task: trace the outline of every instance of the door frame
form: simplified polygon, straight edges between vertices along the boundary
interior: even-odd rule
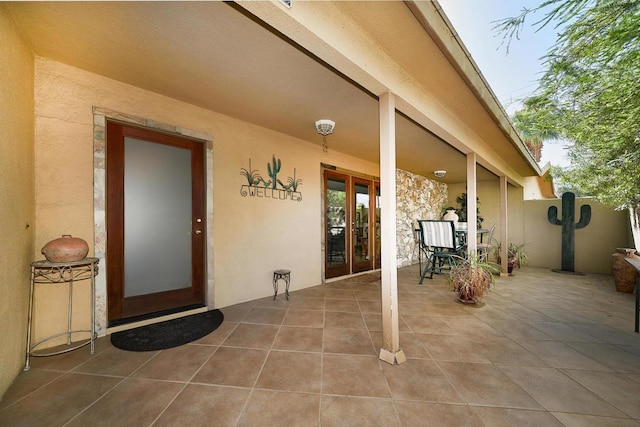
[[[205,168],[206,180],[206,246],[205,295],[207,307],[211,309],[215,307],[214,265],[213,256],[215,247],[213,239],[213,135],[175,123],[150,120],[145,117],[132,115],[109,109],[93,106],[93,169],[94,173],[93,188],[94,238],[94,256],[100,260],[100,270],[95,279],[96,327],[96,332],[100,337],[109,332],[107,310],[107,286],[105,265],[109,265],[109,260],[106,254],[106,245],[108,238],[108,231],[106,221],[106,163],[108,156],[106,149],[106,120],[116,121],[128,125],[137,126],[199,141],[204,144],[206,152]],[[150,323],[166,320],[162,318],[146,321]]]
[[[374,265],[374,255],[371,249],[374,242],[375,238],[371,238],[372,223],[376,222],[374,217],[372,222],[372,203],[374,200],[372,189],[375,188],[375,182],[371,180],[365,179],[355,176],[350,176],[351,203],[351,230],[352,240],[350,248],[351,266],[351,273],[357,273],[372,270]],[[368,186],[368,195],[369,199],[368,208],[368,217],[366,222],[367,226],[367,240],[366,245],[367,249],[367,253],[364,261],[356,261],[356,247],[358,244],[358,239],[364,239],[364,230],[360,232],[356,226],[357,210],[356,194],[355,187],[358,184]]]
[[[110,261],[106,266],[107,276],[105,282],[106,304],[105,313],[109,327],[192,309],[206,307],[208,290],[207,276],[209,271],[206,253],[210,234],[209,221],[210,216],[207,175],[205,171],[210,159],[209,144],[205,141],[184,135],[175,135],[162,130],[143,127],[139,125],[105,118],[105,128],[103,146],[110,155],[111,163],[104,170],[104,206],[109,208],[104,210],[105,228],[111,229],[110,238],[104,242],[106,257]],[[190,167],[192,184],[191,195],[192,235],[191,242],[192,260],[191,264],[192,278],[190,287],[154,293],[140,296],[124,297],[124,139],[128,137],[187,150],[191,152],[191,163]]]
[[[350,191],[350,181],[349,176],[343,173],[328,169],[324,169],[322,176],[323,188],[322,192],[323,204],[322,224],[323,230],[324,249],[323,275],[325,279],[347,275],[351,273],[351,242],[352,238],[351,227],[351,204],[349,203]],[[345,208],[345,226],[344,258],[345,262],[329,268],[329,243],[327,225],[328,191],[327,180],[333,178],[345,179],[345,194],[347,202]]]
[[[185,307],[202,307],[205,302],[205,248],[206,224],[203,220],[205,216],[205,184],[206,178],[204,172],[205,152],[203,144],[199,141],[113,121],[107,121],[107,150],[114,161],[108,162],[106,171],[107,199],[107,227],[112,230],[107,247],[107,252],[110,262],[107,266],[108,317],[110,324],[126,322],[129,318],[146,317],[155,317],[160,313],[183,311]],[[125,267],[124,184],[124,144],[127,137],[163,145],[189,150],[191,154],[191,214],[192,220],[191,249],[192,253],[191,270],[191,287],[130,297],[126,297],[124,279]]]

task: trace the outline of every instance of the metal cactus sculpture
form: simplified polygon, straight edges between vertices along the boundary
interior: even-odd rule
[[[549,222],[555,225],[562,225],[562,271],[574,272],[575,246],[575,230],[585,227],[590,223],[591,215],[591,209],[590,205],[582,205],[580,208],[580,219],[576,224],[575,219],[575,194],[570,192],[565,192],[562,196],[562,220],[557,219],[557,207],[553,206],[549,207],[548,212],[548,218]]]
[[[276,160],[275,155],[273,155],[272,162],[271,164],[267,163],[268,174],[272,179],[271,183],[273,189],[276,189],[276,186],[278,182],[277,178],[277,174],[278,174],[281,168],[281,163],[280,158]]]

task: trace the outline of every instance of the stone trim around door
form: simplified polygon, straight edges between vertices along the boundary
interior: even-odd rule
[[[107,238],[105,205],[106,195],[106,150],[106,123],[109,119],[154,130],[161,131],[203,141],[206,145],[206,208],[207,244],[206,291],[206,300],[209,308],[214,308],[214,290],[213,259],[212,255],[213,243],[213,137],[209,135],[163,123],[94,106],[93,113],[94,191],[94,256],[99,259],[99,272],[95,280],[95,288],[96,332],[98,336],[105,336],[108,327],[107,311],[106,256],[106,244]]]

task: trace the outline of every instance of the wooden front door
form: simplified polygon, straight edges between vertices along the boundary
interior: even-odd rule
[[[204,144],[197,141],[108,121],[107,125],[106,196],[107,240],[107,275],[108,319],[110,324],[125,323],[129,319],[163,314],[204,305],[205,235],[205,199]]]

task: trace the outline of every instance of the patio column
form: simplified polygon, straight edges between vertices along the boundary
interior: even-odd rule
[[[507,209],[508,205],[507,201],[508,191],[508,185],[506,176],[500,176],[500,218],[500,249],[501,247],[500,256],[501,260],[500,271],[500,276],[508,276],[508,270],[507,265],[508,257],[507,253],[508,245],[507,241],[508,239],[507,230],[508,222]]]
[[[407,360],[399,346],[398,299],[397,284],[397,256],[396,233],[396,178],[395,125],[395,96],[390,93],[385,93],[380,96],[379,103],[380,131],[380,180],[381,194],[380,198],[381,206],[381,275],[383,346],[380,351],[379,359],[392,364],[401,364]]]
[[[467,239],[467,253],[470,254],[477,251],[477,172],[476,165],[477,159],[476,153],[472,152],[467,154],[467,224],[468,228]]]

